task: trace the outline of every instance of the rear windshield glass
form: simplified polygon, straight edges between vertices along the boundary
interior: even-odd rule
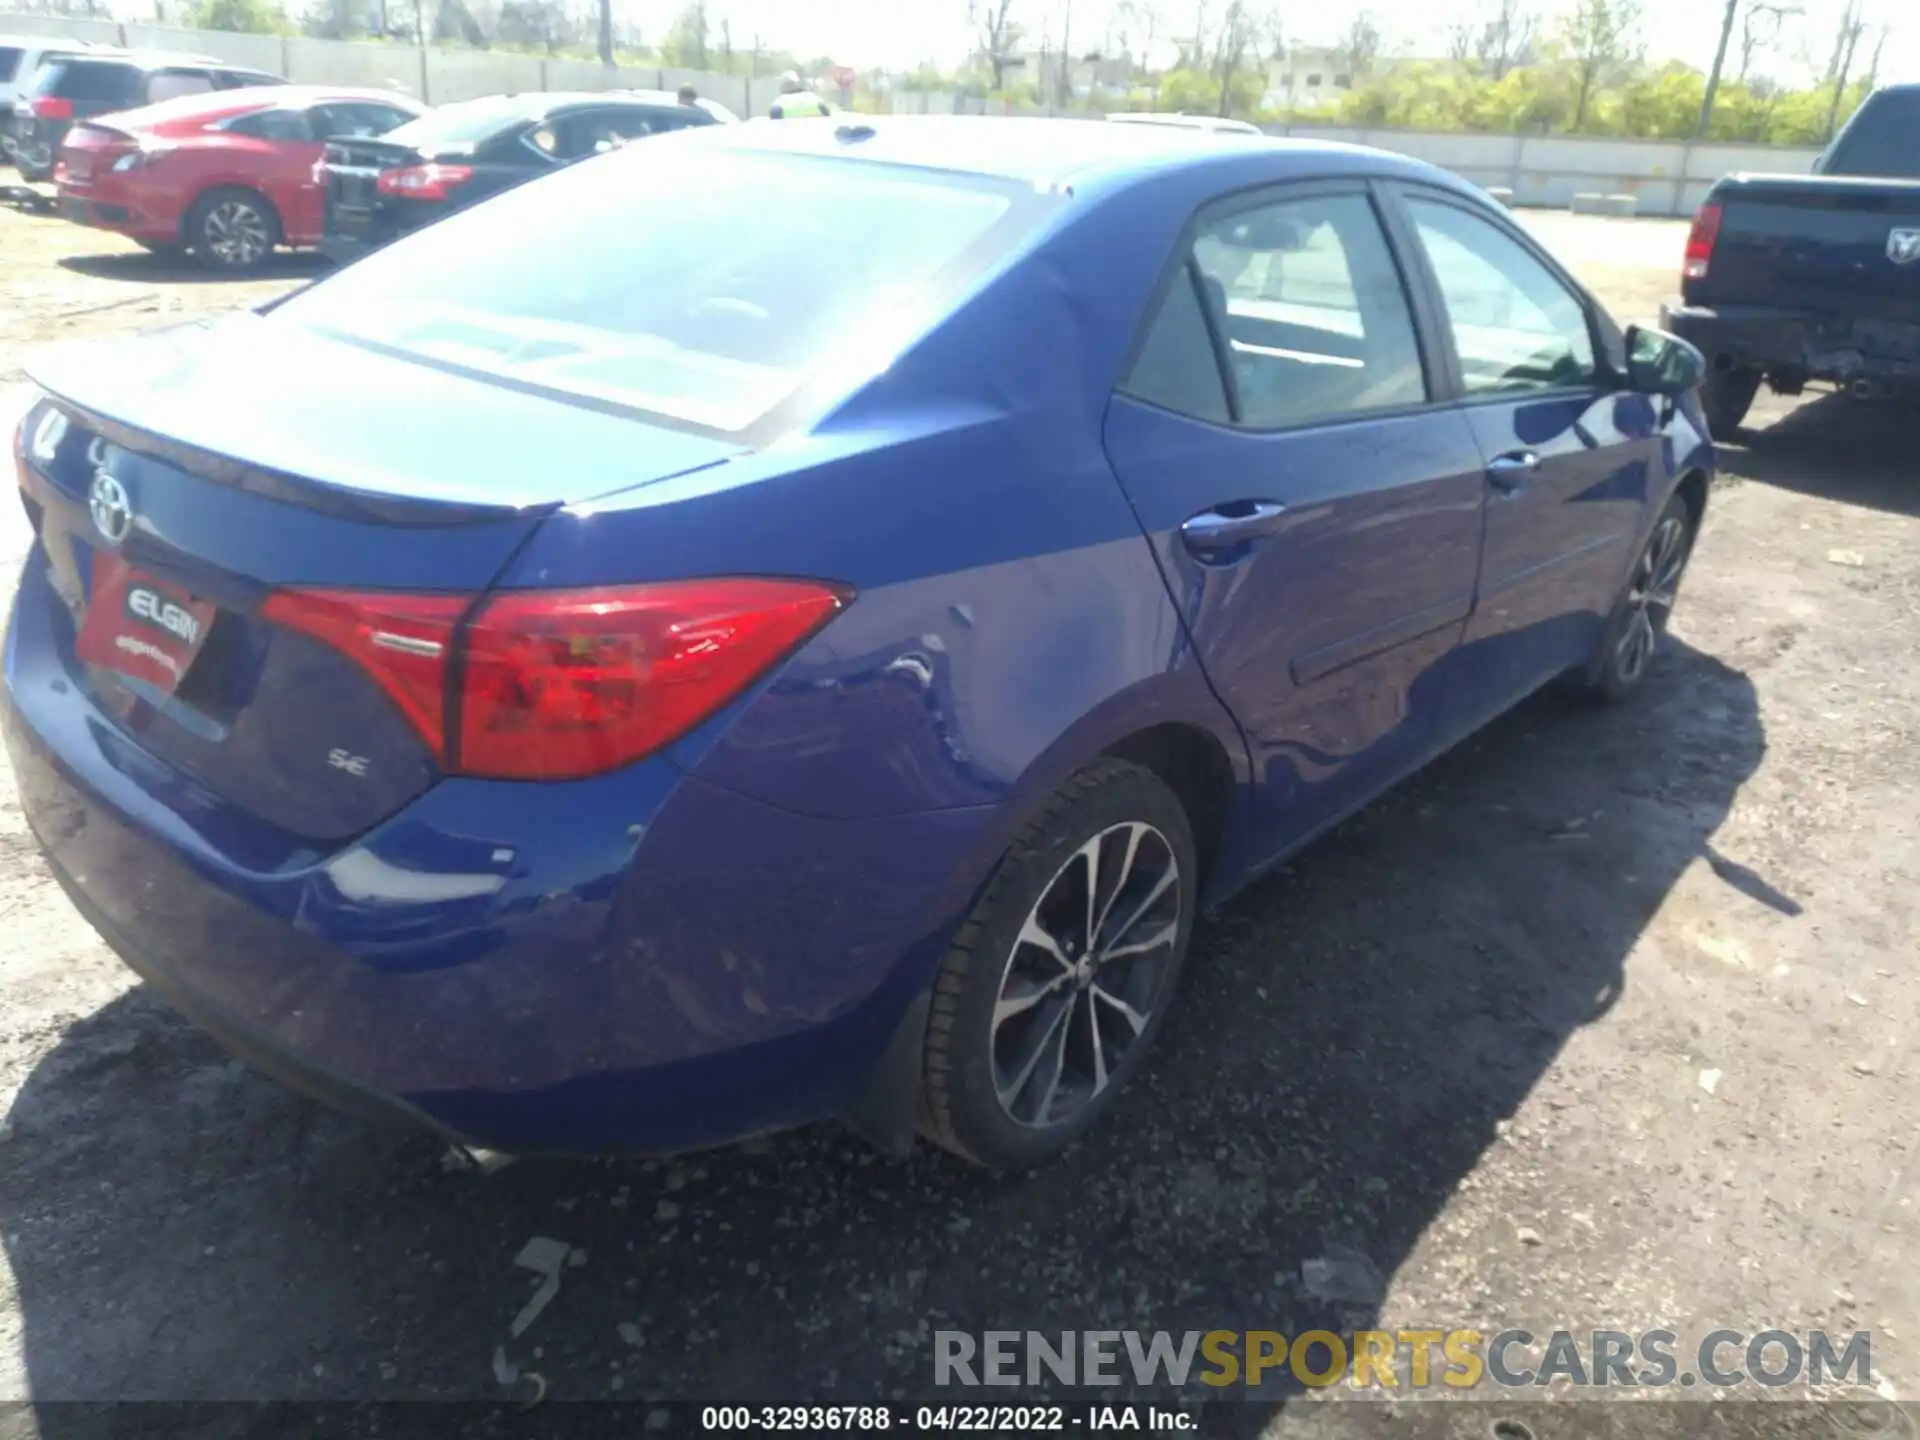
[[[42,96],[55,96],[77,101],[123,102],[139,98],[141,70],[129,65],[61,58],[44,62],[36,77],[33,93]]]
[[[526,98],[491,97],[442,106],[393,130],[384,138],[426,151],[440,147],[478,144],[513,124],[527,120],[531,112]]]
[[[1028,187],[863,162],[721,151],[686,130],[567,168],[419,231],[291,298],[268,315],[426,361],[728,432],[746,429],[816,376],[854,377],[881,364],[925,327],[953,288],[967,283],[1034,228],[1052,201]]]
[[[1870,98],[1841,136],[1825,169],[1825,174],[1920,179],[1920,88],[1884,91]]]
[[[0,46],[0,84],[8,83],[13,80],[23,52],[19,48]]]

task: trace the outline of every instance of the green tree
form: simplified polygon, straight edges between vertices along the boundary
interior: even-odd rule
[[[285,15],[269,0],[193,0],[185,9],[185,23],[193,28],[252,33],[279,33],[286,28]]]
[[[705,0],[693,0],[679,13],[662,45],[662,55],[669,66],[703,71],[709,68],[709,22]],[[602,0],[603,5],[611,0]]]
[[[1637,59],[1640,18],[1638,0],[1579,0],[1565,26],[1564,38],[1577,81],[1572,130],[1584,129],[1589,107],[1601,87]]]

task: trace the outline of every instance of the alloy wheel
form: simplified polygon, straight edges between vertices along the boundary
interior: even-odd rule
[[[1688,557],[1687,526],[1679,516],[1671,514],[1659,521],[1637,565],[1626,596],[1627,617],[1616,646],[1616,666],[1621,681],[1629,685],[1637,681],[1649,662],[1671,614]]]
[[[204,225],[204,235],[209,249],[223,265],[240,268],[256,263],[271,248],[271,233],[267,220],[255,206],[243,200],[231,199],[216,204],[208,213]]]
[[[991,1043],[993,1082],[1001,1105],[1011,1120],[1044,1130],[1068,1121],[1105,1090],[1150,1023],[1176,953],[1184,901],[1179,861],[1165,834],[1151,824],[1133,822],[1110,826],[1078,848],[1051,878],[1030,911],[1008,957],[993,1014]]]

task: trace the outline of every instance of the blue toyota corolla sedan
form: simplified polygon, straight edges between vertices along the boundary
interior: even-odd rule
[[[1588,293],[1479,192],[1431,167],[1363,149],[1067,121],[854,120],[706,129],[602,157],[451,218],[260,311],[46,358],[17,440],[19,485],[36,533],[5,642],[6,735],[29,822],[74,903],[151,986],[258,1066],[339,1103],[405,1114],[467,1144],[511,1151],[671,1150],[836,1116],[892,1148],[919,1134],[995,1167],[1042,1161],[1099,1118],[1140,1066],[1174,997],[1196,914],[1549,680],[1617,699],[1646,680],[1702,516],[1711,468],[1692,349],[1652,330],[1619,330]]]

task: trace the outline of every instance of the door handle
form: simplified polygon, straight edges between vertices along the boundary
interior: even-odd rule
[[[1191,551],[1204,555],[1234,548],[1271,534],[1279,528],[1286,516],[1286,507],[1278,502],[1259,500],[1241,500],[1223,504],[1189,517],[1180,528],[1182,539]]]
[[[1529,449],[1500,455],[1487,463],[1486,472],[1490,483],[1498,490],[1510,494],[1520,489],[1529,477],[1537,472],[1541,463],[1539,455]]]

